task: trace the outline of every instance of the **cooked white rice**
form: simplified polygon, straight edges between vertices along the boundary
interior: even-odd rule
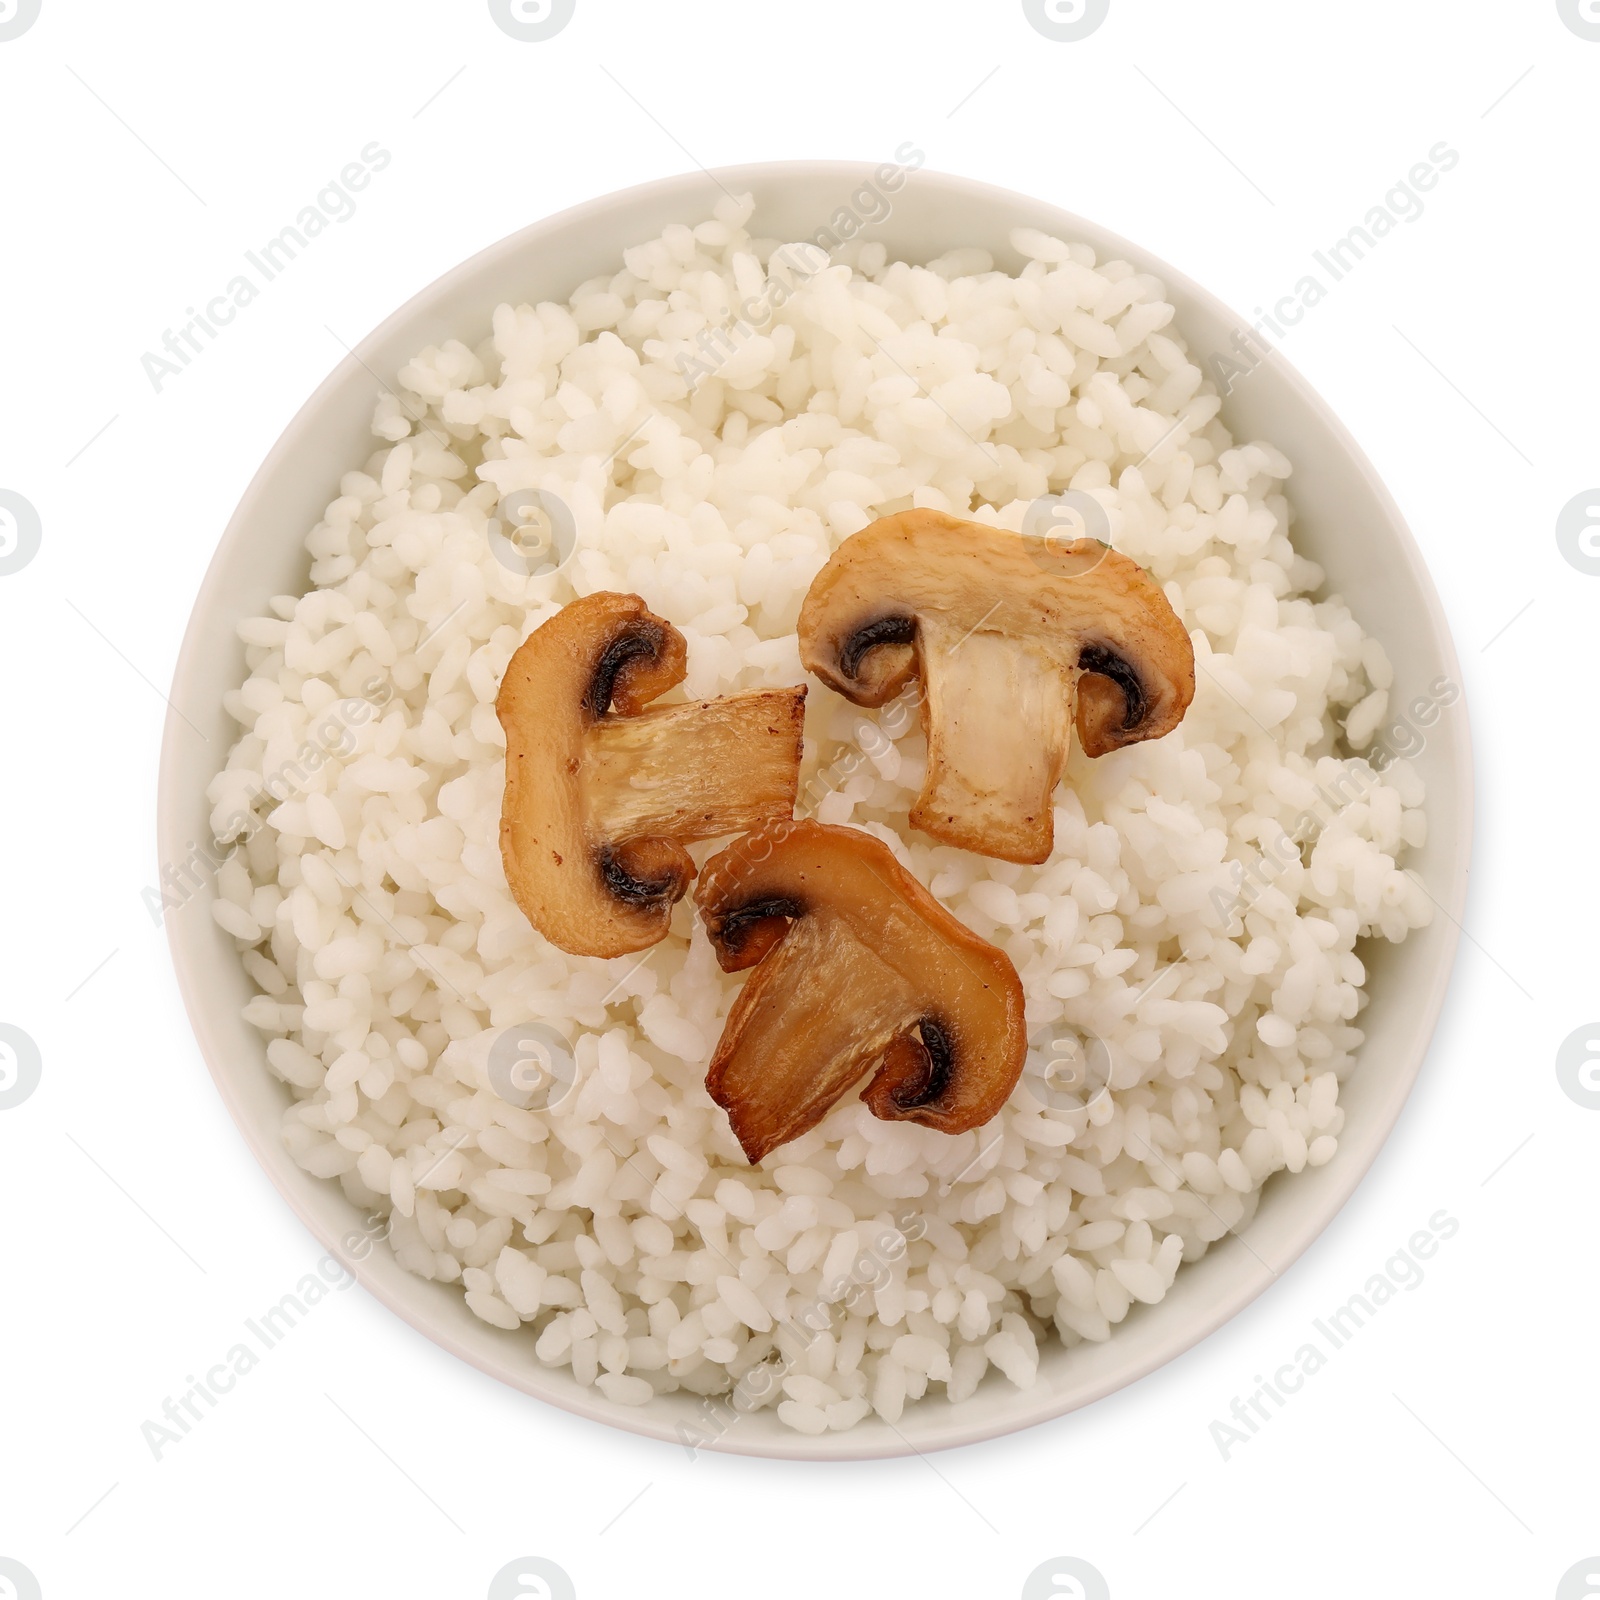
[[[261,992],[245,1009],[293,1096],[283,1133],[298,1162],[380,1217],[407,1269],[462,1286],[470,1309],[621,1404],[680,1389],[769,1408],[802,1432],[842,1429],[933,1394],[969,1397],[991,1366],[1019,1387],[1034,1381],[1040,1339],[1107,1340],[1135,1303],[1160,1301],[1181,1265],[1251,1218],[1266,1179],[1333,1158],[1364,997],[1360,937],[1399,939],[1428,920],[1428,901],[1397,863],[1423,839],[1422,786],[1405,764],[1355,759],[1385,719],[1392,674],[1383,652],[1289,543],[1288,462],[1268,443],[1233,445],[1156,279],[1076,245],[1019,230],[1016,278],[975,248],[914,268],[865,243],[821,253],[748,236],[748,199],[626,252],[623,270],[579,287],[568,305],[499,306],[490,338],[420,351],[376,410],[377,447],[308,535],[312,588],[242,626],[250,677],[226,702],[244,731],[209,791],[218,838],[245,841],[219,873],[216,913]],[[687,899],[654,950],[611,962],[566,956],[535,933],[509,896],[496,843],[505,751],[493,701],[512,650],[567,600],[602,589],[636,592],[688,637],[689,697],[803,681],[794,629],[806,586],[842,539],[885,512],[932,506],[1019,530],[1034,498],[1072,487],[1101,503],[1116,547],[1151,569],[1194,638],[1199,692],[1177,732],[1092,763],[1075,754],[1056,802],[1054,856],[1035,869],[937,846],[905,823],[925,766],[924,739],[905,705],[867,714],[811,682],[801,813],[867,829],[1020,971],[1033,1031],[1061,1024],[1110,1066],[1112,1088],[1083,1110],[1050,1103],[1035,1063],[997,1120],[960,1137],[875,1119],[850,1095],[817,1128],[751,1169],[702,1083],[725,1014],[743,979],[721,974]],[[542,1021],[573,1042],[577,1084],[547,1111],[508,1104],[489,1082],[488,1052],[503,1029]],[[558,572],[527,578],[491,550],[500,497],[536,486],[571,506],[578,549]],[[780,302],[768,326],[697,344],[750,296]]]

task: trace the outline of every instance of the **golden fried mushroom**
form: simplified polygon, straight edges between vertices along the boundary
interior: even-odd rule
[[[774,823],[743,837],[707,862],[696,889],[696,902],[723,970],[755,969],[730,1013],[707,1076],[708,1093],[728,1112],[733,1131],[752,1164],[814,1126],[855,1082],[872,1072],[862,1098],[877,1118],[913,1121],[955,1135],[990,1120],[1007,1100],[1023,1068],[1027,1049],[1022,985],[1009,958],[952,917],[900,864],[880,841],[856,829],[802,821]]]
[[[611,957],[646,948],[666,936],[671,911],[696,871],[684,844],[746,830],[792,813],[798,782],[805,687],[773,689],[650,709],[646,706],[686,677],[686,649],[683,634],[649,611],[640,596],[603,592],[574,601],[530,634],[508,664],[495,705],[508,744],[500,839],[507,880],[517,904],[546,939],[572,954]]]
[[[1053,837],[1051,797],[1067,760],[1073,726],[1089,757],[1172,731],[1194,694],[1194,657],[1189,637],[1159,587],[1136,563],[1092,539],[1059,546],[926,509],[884,517],[844,541],[812,583],[799,618],[799,643],[805,667],[859,706],[881,706],[919,676],[923,692],[921,716],[928,743],[928,774],[910,819],[914,826],[952,845],[1015,862],[1036,863],[1049,858]]]

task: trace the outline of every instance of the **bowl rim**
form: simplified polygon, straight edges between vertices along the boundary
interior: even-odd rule
[[[839,1461],[897,1458],[988,1441],[1048,1422],[1129,1386],[1187,1352],[1238,1315],[1285,1272],[1335,1220],[1388,1142],[1430,1052],[1457,962],[1474,844],[1475,808],[1471,719],[1457,650],[1435,583],[1400,508],[1359,444],[1321,396],[1274,344],[1267,359],[1365,481],[1386,519],[1386,536],[1424,599],[1442,663],[1461,694],[1452,795],[1430,794],[1430,805],[1453,806],[1460,835],[1454,858],[1439,873],[1450,894],[1434,903],[1448,921],[1420,1006],[1412,995],[1414,1049],[1395,1077],[1405,1081],[1382,1125],[1369,1132],[1369,1146],[1339,1164],[1340,1178],[1322,1207],[1299,1221],[1273,1267],[1263,1261],[1176,1336],[1063,1397],[1045,1393],[1027,1414],[949,1426],[922,1443],[893,1430],[896,1442],[852,1442],[857,1431],[754,1439],[738,1428],[696,1447],[727,1454],[776,1460]],[[344,355],[292,416],[244,489],[205,570],[176,659],[160,754],[156,816],[157,863],[184,858],[181,806],[193,797],[180,790],[178,746],[183,686],[195,678],[204,648],[204,620],[216,610],[224,573],[268,486],[294,459],[304,435],[331,395],[395,333],[427,312],[431,305],[499,260],[530,249],[544,234],[678,192],[697,197],[706,180],[733,191],[823,175],[858,184],[868,179],[882,162],[783,160],[677,173],[600,195],[546,216],[478,250],[413,294]],[[252,1156],[314,1239],[341,1260],[364,1289],[431,1342],[505,1384],[576,1416],[681,1447],[682,1435],[648,1408],[616,1407],[591,1388],[575,1395],[547,1387],[468,1345],[340,1248],[340,1237],[315,1210],[309,1198],[328,1182],[296,1167],[298,1188],[284,1182],[276,1152],[220,1064],[229,1057],[191,949],[197,941],[180,918],[166,917],[167,938],[181,999],[208,1072]],[[941,186],[955,202],[967,197],[1006,201],[1050,215],[1050,229],[1067,237],[1093,237],[1160,276],[1171,289],[1242,327],[1249,325],[1214,294],[1143,247],[1045,200],[981,180],[921,167],[913,181]],[[1238,1246],[1251,1224],[1216,1241],[1207,1255]]]

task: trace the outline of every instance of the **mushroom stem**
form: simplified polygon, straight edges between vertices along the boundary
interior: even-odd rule
[[[706,1081],[709,1094],[729,1112],[730,1125],[752,1164],[817,1124],[856,1081],[883,1059],[898,1034],[910,1025],[921,1009],[914,985],[880,958],[852,929],[801,918],[759,965],[736,1005]]]
[[[755,690],[726,697],[650,709],[630,718],[605,718],[585,730],[582,783],[591,828],[606,838],[620,841],[656,833],[683,839],[713,838],[749,827],[751,817],[786,813],[793,805],[797,753],[796,690]]]
[[[920,640],[920,661],[925,689],[924,721],[942,733],[930,741],[926,781],[909,817],[913,825],[959,847],[1008,860],[1037,863],[1049,857],[1053,830],[1052,797],[1069,753],[1073,718],[1073,687],[1051,660],[1015,640],[981,630],[948,641],[952,629],[925,623]]]

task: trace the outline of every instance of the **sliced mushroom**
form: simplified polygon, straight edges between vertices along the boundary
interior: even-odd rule
[[[877,1118],[913,1121],[954,1135],[993,1118],[1015,1087],[1027,1054],[1023,991],[1010,959],[957,921],[902,867],[880,841],[856,829],[802,821],[771,824],[742,838],[706,863],[695,899],[723,970],[756,969],[731,1010],[707,1075],[708,1092],[729,1114],[731,1127],[752,1164],[817,1124],[858,1078],[874,1072],[861,1098]]]
[[[845,541],[813,581],[800,615],[799,638],[803,664],[835,690],[861,706],[880,706],[920,676],[929,770],[910,821],[942,841],[986,855],[1032,864],[1048,859],[1054,838],[1051,798],[1068,756],[1073,725],[1089,757],[1168,733],[1182,719],[1195,691],[1191,640],[1160,589],[1136,563],[1091,538],[1060,546],[925,509],[882,518]]]
[[[571,603],[532,633],[510,660],[495,705],[508,742],[500,837],[507,882],[519,906],[545,938],[573,954],[611,957],[646,948],[666,935],[671,912],[696,871],[684,844],[746,830],[793,813],[801,751],[805,687],[764,690],[647,710],[645,705],[681,682],[686,674],[686,640],[636,595],[598,593]]]

